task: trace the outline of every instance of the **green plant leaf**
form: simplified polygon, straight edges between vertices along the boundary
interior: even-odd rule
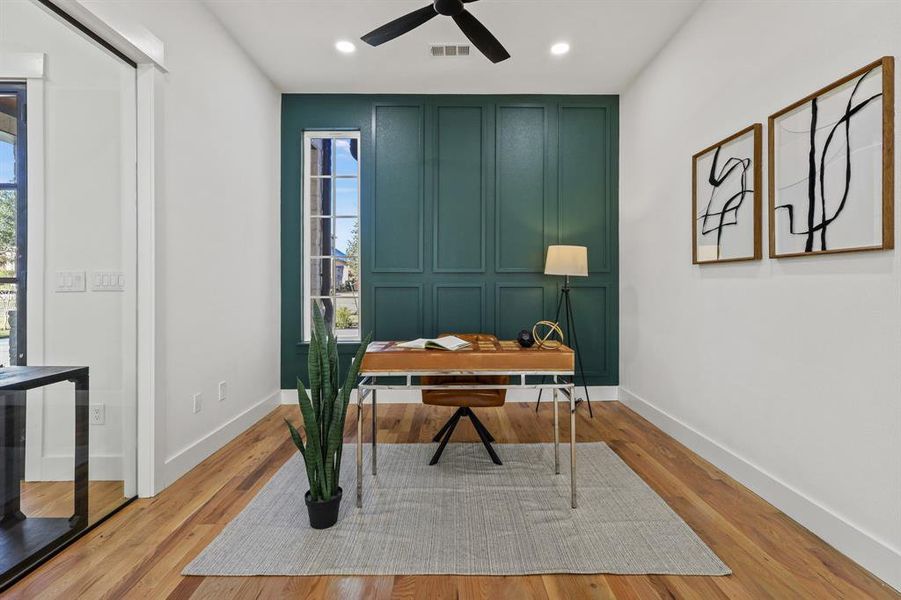
[[[320,366],[319,355],[316,350],[318,347],[314,330],[311,335],[311,340],[308,355],[308,374],[310,382],[310,391],[311,401],[317,420],[320,418],[321,406],[321,370]]]
[[[339,390],[338,386],[339,380],[339,358],[336,337],[329,331],[328,345],[329,353],[330,379],[332,383],[332,393],[333,397],[337,397]]]
[[[348,370],[343,389],[338,387],[340,366],[336,336],[326,326],[319,303],[315,301],[312,308],[312,327],[308,361],[310,392],[309,396],[302,382],[298,378],[298,401],[304,424],[305,442],[295,427],[288,423],[292,438],[305,459],[312,500],[328,500],[337,493],[343,449],[343,434],[350,394],[356,386],[361,361],[372,336],[368,335],[359,348]]]
[[[290,434],[295,445],[304,459],[305,468],[311,492],[311,498],[313,494],[312,490],[317,481],[315,471],[310,462],[306,460],[306,454],[304,444],[301,436],[297,429],[285,418],[285,422],[289,428]]]
[[[324,467],[321,450],[322,445],[319,433],[319,426],[310,400],[302,383],[298,378],[298,401],[303,419],[307,442],[304,458],[307,463],[311,495],[313,500],[321,500],[326,498],[323,493],[322,485],[325,479]],[[315,477],[310,477],[310,470]]]
[[[371,332],[365,338],[356,352],[353,362],[349,365],[344,385],[336,399],[337,403],[336,410],[329,431],[327,440],[328,449],[327,456],[335,456],[333,482],[340,482],[340,473],[343,444],[343,432],[347,410],[352,390],[357,386],[357,380],[362,359],[372,337]],[[337,492],[337,483],[333,492]]]
[[[317,416],[320,434],[319,439],[323,442],[322,446],[317,446],[321,454],[322,462],[326,464],[328,455],[325,443],[327,437],[328,425],[331,421],[333,398],[332,393],[331,372],[328,355],[329,353],[328,332],[318,303],[314,303],[313,316],[313,342],[310,349],[311,353],[315,350],[318,357],[318,370],[320,377],[320,411]],[[326,487],[330,487],[328,480],[324,480]]]
[[[305,450],[302,438],[300,434],[290,421],[286,417],[284,420],[286,424],[289,429],[290,434],[295,445],[298,449],[301,454],[305,459]]]
[[[323,441],[328,438],[328,431],[334,410],[334,400],[336,396],[335,381],[337,370],[337,348],[334,342],[334,337],[330,329],[326,334],[325,354],[325,358],[322,362],[322,368],[328,371],[329,375],[328,379],[328,383],[323,382],[323,391],[320,421],[322,437]],[[329,470],[326,471],[327,481],[330,485]],[[324,462],[328,457],[324,454],[323,458]]]
[[[323,412],[321,420],[323,441],[328,440],[332,423],[337,415],[338,397],[338,352],[336,339],[330,328],[327,333],[327,365],[330,376],[330,394],[323,397]],[[337,493],[337,482],[335,477],[334,460],[334,454],[325,446],[323,457],[325,468],[325,475],[326,487],[333,494]]]

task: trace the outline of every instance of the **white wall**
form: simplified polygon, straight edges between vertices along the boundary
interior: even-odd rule
[[[884,55],[901,56],[901,2],[852,2],[707,2],[621,96],[621,383],[624,400],[892,585],[901,586],[901,250],[699,267],[691,265],[691,154],[756,121],[765,124],[769,114]]]
[[[43,79],[28,79],[28,277],[27,362],[33,365],[87,365],[91,371],[91,404],[104,406],[105,423],[90,426],[90,477],[96,480],[126,480],[126,490],[133,491],[135,470],[135,268],[135,70],[84,37],[41,6],[28,0],[7,0],[0,5],[0,55],[24,51],[45,55]],[[73,385],[61,384],[29,393],[27,419],[26,478],[30,480],[67,480],[73,477],[74,433]],[[90,282],[81,293],[59,293],[55,291],[57,271],[83,271],[89,278],[97,270],[124,272],[126,279],[125,292],[92,291]]]
[[[156,340],[156,410],[160,412],[155,442],[162,473],[157,473],[155,489],[162,489],[257,420],[278,403],[279,335],[279,140],[280,94],[224,31],[207,9],[197,2],[154,2],[129,0],[115,6],[164,42],[168,73],[158,75],[156,102]],[[228,398],[221,402],[217,399],[220,380],[228,383]],[[202,393],[202,410],[194,415],[192,395]]]

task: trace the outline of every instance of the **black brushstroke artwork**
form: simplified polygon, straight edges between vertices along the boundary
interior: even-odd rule
[[[738,225],[738,212],[747,195],[753,193],[753,189],[748,187],[748,177],[751,167],[751,159],[730,157],[718,172],[719,157],[722,147],[717,145],[708,176],[708,182],[712,188],[704,212],[697,217],[701,224],[701,234],[705,235],[716,232],[716,258],[720,259],[721,244],[724,231],[726,227]],[[738,176],[740,180],[739,190],[725,201],[719,211],[712,210],[713,201],[717,192],[733,175]]]
[[[869,104],[883,95],[879,92],[854,105],[855,97],[861,84],[875,69],[871,69],[858,79],[850,95],[842,116],[832,127],[824,143],[818,165],[816,157],[816,137],[818,113],[817,97],[811,99],[810,146],[808,156],[808,196],[806,222],[806,229],[795,230],[794,206],[790,204],[780,205],[774,208],[787,210],[789,224],[789,232],[794,235],[805,235],[805,253],[814,252],[815,241],[819,232],[819,251],[828,250],[827,237],[828,228],[840,215],[847,203],[852,173],[850,135],[852,117]],[[843,127],[846,142],[844,153],[845,170],[844,183],[840,201],[832,214],[827,216],[827,195],[825,187],[825,168],[828,151],[836,133]],[[817,195],[816,184],[819,178],[819,188],[820,220],[817,222]]]

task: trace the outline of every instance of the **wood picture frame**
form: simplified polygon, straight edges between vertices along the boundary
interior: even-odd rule
[[[762,124],[755,123],[694,154],[692,158],[692,264],[699,265],[760,260],[762,256],[761,232],[762,226]],[[722,238],[727,232],[739,234],[738,246],[745,246],[744,250],[724,253]],[[726,198],[720,206],[713,206],[714,196],[719,187],[729,184],[737,192]],[[734,233],[726,228],[744,225],[747,212],[740,210],[747,205],[753,213],[751,224]],[[700,246],[699,242],[704,237],[713,238],[716,244]],[[701,213],[699,195],[705,193],[709,196]],[[708,180],[699,181],[699,168],[708,173]],[[725,160],[719,158],[724,148],[728,154]],[[741,150],[737,155],[730,156],[730,149]],[[752,188],[747,190],[748,178]],[[736,143],[741,143],[743,148],[737,148]]]
[[[771,115],[768,120],[768,193],[769,257],[778,258],[866,251],[887,250],[894,248],[894,57],[886,56],[859,69]],[[807,230],[795,231],[793,213],[796,204],[784,204],[777,188],[779,161],[777,138],[781,130],[776,127],[784,119],[803,114],[802,110],[807,104],[811,115],[810,128],[806,131],[792,131],[810,137],[807,149],[808,174],[800,182],[807,182]],[[881,122],[881,194],[851,193],[852,176],[855,172],[852,157],[856,152],[849,143],[852,118],[878,95],[881,103],[881,120],[878,114],[869,116],[873,123]],[[873,206],[870,216],[881,218],[881,227],[871,226],[874,241],[829,247],[826,240],[826,231],[838,218],[849,202],[853,203],[855,195],[869,199]],[[837,205],[834,201],[830,212],[825,193],[826,166],[833,163],[827,160],[829,144],[835,139],[840,140],[844,132],[845,158],[838,166],[845,164],[843,193]],[[841,120],[818,127],[818,100],[841,99],[839,94],[851,88]],[[855,105],[855,95],[869,75],[881,68],[881,91]],[[779,235],[792,236],[804,236],[804,249],[779,248]],[[817,142],[822,142],[821,157],[816,156]],[[834,138],[837,128],[844,123],[844,131]],[[868,84],[872,88],[878,79],[871,77]],[[873,170],[878,168],[877,161],[871,159]],[[777,213],[777,209],[784,209],[785,217]],[[866,163],[860,169],[866,174]],[[816,138],[825,134],[826,140]],[[861,180],[859,172],[855,182]],[[867,222],[858,215],[857,220]],[[787,219],[787,234],[784,226]],[[818,185],[820,196],[817,200]]]

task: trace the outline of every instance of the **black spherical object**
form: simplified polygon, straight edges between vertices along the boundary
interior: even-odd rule
[[[535,340],[531,331],[524,329],[519,332],[517,336],[517,341],[522,347],[527,348],[534,346]]]

